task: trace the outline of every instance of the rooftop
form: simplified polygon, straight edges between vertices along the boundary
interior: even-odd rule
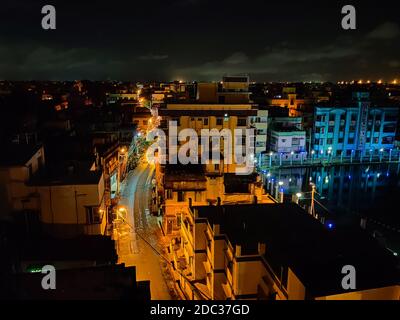
[[[0,165],[5,167],[10,166],[23,166],[38,152],[42,145],[38,144],[39,145],[23,144],[13,144],[7,145],[2,147],[2,152],[3,156],[0,159]]]
[[[328,229],[298,206],[294,204],[260,204],[258,205],[245,205],[194,207],[198,212],[198,217],[207,218],[210,224],[220,224],[220,234],[225,234],[233,246],[242,245],[242,255],[257,254],[258,243],[266,243],[266,259],[276,274],[280,273],[281,265],[285,268],[290,267],[306,287],[307,293],[315,297],[342,293],[341,280],[343,276],[341,272],[343,265],[353,265],[357,271],[357,289],[361,290],[399,284],[399,273],[396,269],[396,260],[389,252],[384,249],[371,237],[359,230]]]
[[[98,184],[102,176],[102,171],[77,170],[77,167],[71,167],[69,171],[55,171],[44,170],[40,172],[31,179],[28,184],[32,186],[38,186],[75,185],[91,185]]]

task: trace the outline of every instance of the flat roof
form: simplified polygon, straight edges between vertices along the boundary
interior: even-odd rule
[[[64,172],[55,173],[55,172],[44,171],[33,177],[28,183],[28,185],[35,186],[45,186],[78,185],[91,185],[98,184],[102,176],[103,175],[101,171],[78,170],[70,173]]]
[[[2,146],[2,152],[3,156],[0,159],[0,166],[8,167],[11,166],[24,166],[39,150],[43,146],[40,144],[33,145],[23,144],[14,144]]]
[[[210,224],[220,224],[220,234],[225,234],[233,246],[242,245],[242,255],[257,254],[258,243],[266,243],[266,249],[265,258],[276,274],[280,274],[281,267],[286,268],[290,267],[305,286],[307,294],[316,297],[342,293],[341,281],[344,275],[340,273],[344,265],[352,265],[356,268],[357,276],[357,291],[399,284],[399,273],[396,267],[397,262],[394,256],[379,245],[377,241],[361,230],[337,229],[329,229],[312,217],[296,204],[290,203],[282,204],[251,204],[193,207],[197,210],[199,218],[207,218]]]

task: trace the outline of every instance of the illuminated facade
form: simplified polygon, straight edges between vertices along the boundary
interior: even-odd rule
[[[371,104],[368,93],[355,93],[353,96],[353,103],[346,105],[337,105],[317,106],[315,109],[315,119],[314,130],[313,149],[318,157],[326,157],[329,153],[333,156],[342,156],[349,157],[352,155],[369,155],[370,153],[377,155],[381,152],[389,152],[394,147],[398,117],[398,107],[394,106],[383,106]]]

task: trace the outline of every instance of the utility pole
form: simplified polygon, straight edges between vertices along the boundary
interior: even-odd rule
[[[312,188],[311,197],[311,202],[310,211],[309,213],[313,216],[315,216],[314,198],[315,196],[315,184],[313,183],[311,183]]]

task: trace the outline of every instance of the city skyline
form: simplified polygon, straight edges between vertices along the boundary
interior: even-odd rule
[[[151,3],[124,3],[116,1],[112,6],[108,2],[62,4],[58,0],[52,3],[56,9],[57,30],[43,30],[40,25],[42,17],[41,8],[45,3],[33,3],[29,1],[5,2],[1,14],[1,27],[0,67],[2,80],[73,80],[77,79],[104,80],[168,81],[172,80],[195,81],[217,81],[222,74],[249,74],[253,81],[309,81],[334,82],[355,79],[392,81],[400,77],[400,60],[397,56],[400,34],[399,20],[395,10],[388,10],[384,3],[377,9],[372,1],[353,1],[352,5],[356,8],[357,30],[345,30],[341,29],[341,9],[346,3],[342,1],[321,4],[312,1],[276,3],[265,3],[258,1],[237,5],[224,1],[178,1]]]

